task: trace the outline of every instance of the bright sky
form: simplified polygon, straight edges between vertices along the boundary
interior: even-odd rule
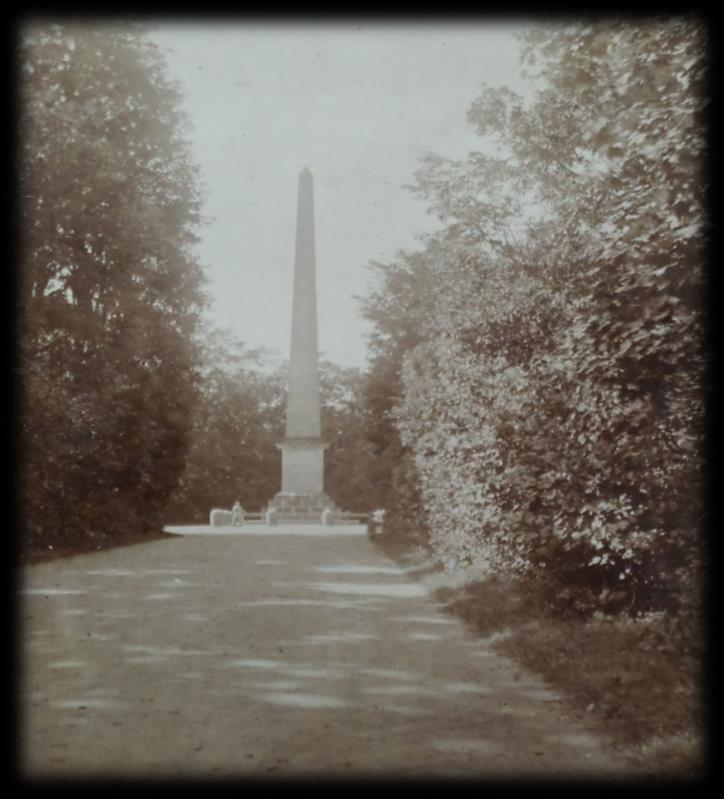
[[[512,32],[527,27],[523,21],[422,24],[258,23],[233,21],[211,24],[187,23],[159,24],[151,35],[166,53],[170,76],[182,83],[195,156],[202,170],[208,223],[198,250],[207,269],[213,306],[208,316],[252,346],[264,346],[287,358],[290,336],[297,179],[304,165],[313,172],[315,195],[319,344],[321,357],[349,366],[364,367],[367,327],[354,296],[364,294],[372,276],[365,266],[372,260],[392,260],[399,249],[416,247],[416,234],[435,229],[436,221],[403,185],[409,183],[425,151],[458,158],[481,145],[465,118],[467,109],[485,83],[526,91],[518,72],[518,46]]]

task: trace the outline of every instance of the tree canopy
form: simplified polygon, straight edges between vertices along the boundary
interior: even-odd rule
[[[166,501],[176,485],[186,457],[192,401],[197,372],[197,353],[192,338],[204,302],[202,270],[191,249],[201,220],[196,170],[190,157],[176,88],[167,80],[160,56],[136,24],[114,27],[36,23],[25,25],[20,42],[20,273],[23,484],[25,543],[29,546],[112,539],[128,528],[158,529]]]
[[[612,596],[634,608],[685,603],[695,580],[703,515],[702,449],[706,370],[703,264],[706,241],[706,40],[700,23],[683,18],[638,24],[619,20],[536,27],[523,36],[525,66],[536,71],[540,89],[529,99],[505,89],[486,88],[469,107],[468,118],[488,146],[457,162],[432,154],[424,160],[413,187],[443,224],[421,253],[407,254],[383,269],[380,285],[364,307],[376,326],[374,374],[386,390],[400,444],[412,454],[432,543],[447,564],[479,563],[488,570],[555,581],[561,599],[588,608],[603,607]]]

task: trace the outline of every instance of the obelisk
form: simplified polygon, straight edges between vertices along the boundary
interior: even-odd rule
[[[295,249],[291,344],[288,380],[285,437],[278,446],[282,453],[282,490],[268,504],[277,509],[282,518],[302,520],[306,517],[317,520],[323,509],[333,504],[324,493],[324,450],[327,445],[321,438],[320,418],[315,261],[315,246],[313,184],[311,172],[306,167],[299,175]]]
[[[313,185],[311,172],[305,168],[299,176],[293,296],[292,324],[286,417],[286,440],[318,440],[320,435],[319,386],[317,329]],[[318,482],[313,487],[322,488],[322,483]]]

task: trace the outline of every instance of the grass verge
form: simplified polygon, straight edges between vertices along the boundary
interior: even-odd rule
[[[122,537],[113,539],[87,540],[64,545],[57,545],[51,548],[21,550],[19,560],[19,565],[30,565],[81,554],[85,554],[138,544],[160,539],[174,538],[174,535],[157,529],[150,529],[145,531],[130,530]]]
[[[470,629],[485,637],[498,633],[490,646],[528,669],[541,675],[550,686],[562,694],[576,711],[586,714],[599,732],[605,745],[637,774],[657,779],[695,778],[704,775],[704,743],[702,647],[695,650],[676,638],[670,621],[662,614],[637,619],[599,615],[592,618],[559,618],[546,610],[545,598],[523,584],[494,578],[458,586],[437,588],[435,595],[447,612],[463,620]],[[409,550],[382,537],[372,539],[388,556],[403,563],[409,561]]]

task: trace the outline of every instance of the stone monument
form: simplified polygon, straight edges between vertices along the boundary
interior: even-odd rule
[[[317,331],[313,184],[311,172],[306,167],[299,175],[293,298],[291,346],[288,379],[285,437],[278,446],[282,454],[282,472],[281,491],[270,500],[267,509],[277,511],[274,515],[278,521],[319,522],[325,509],[334,509],[334,503],[324,492],[324,451],[327,445],[321,438]]]

